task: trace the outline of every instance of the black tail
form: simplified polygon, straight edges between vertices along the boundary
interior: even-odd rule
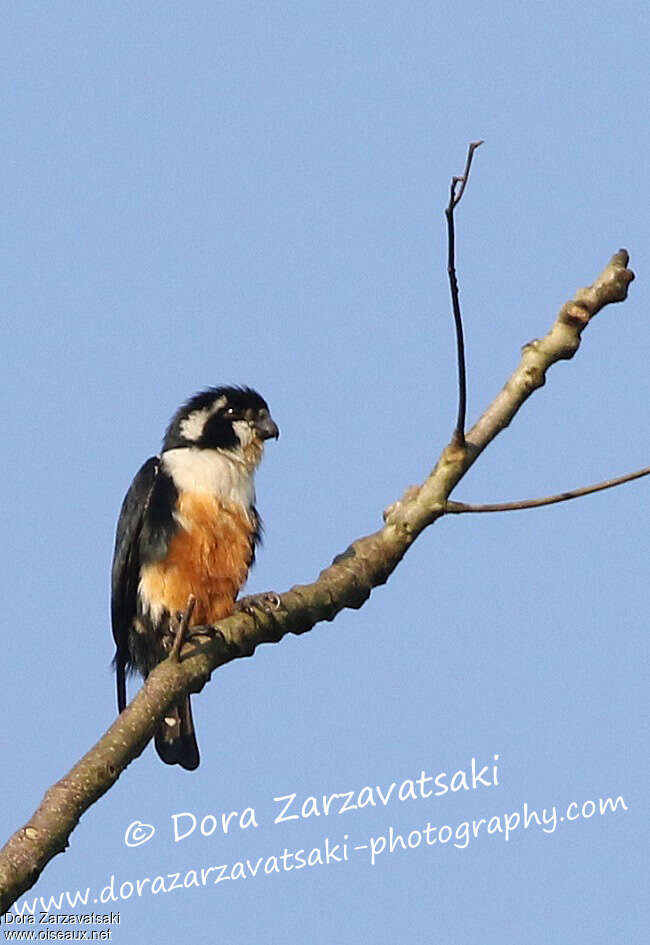
[[[178,764],[188,770],[193,770],[198,767],[200,760],[194,729],[189,695],[182,703],[169,709],[162,725],[155,735],[155,747],[160,758],[169,765]]]
[[[126,670],[124,657],[118,652],[113,660],[113,664],[116,670],[117,690],[118,713],[122,712],[126,706]]]

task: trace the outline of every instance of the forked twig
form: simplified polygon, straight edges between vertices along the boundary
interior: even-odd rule
[[[450,287],[456,334],[458,369],[458,416],[452,440],[456,445],[464,446],[465,440],[466,405],[467,396],[466,389],[466,371],[464,342],[462,320],[459,298],[459,292],[455,266],[455,240],[454,211],[461,199],[467,185],[474,152],[484,142],[481,140],[470,143],[464,172],[461,177],[453,177],[450,186],[450,200],[445,212],[447,221],[448,239],[448,264],[447,269]],[[460,189],[456,192],[460,183]]]

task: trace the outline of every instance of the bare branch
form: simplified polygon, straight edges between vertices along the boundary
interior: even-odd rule
[[[456,514],[494,512],[531,509],[559,503],[585,496],[616,487],[643,477],[650,475],[650,467],[646,467],[637,471],[591,485],[541,498],[529,499],[511,502],[484,504],[471,504],[452,501],[448,502],[445,510],[446,514]]]
[[[463,329],[458,286],[455,265],[455,235],[454,210],[461,200],[469,179],[469,174],[475,150],[484,142],[480,140],[470,143],[463,177],[453,177],[451,182],[449,203],[445,211],[448,233],[448,264],[447,269],[450,287],[456,335],[458,370],[458,412],[456,425],[452,441],[461,447],[465,441],[466,402],[467,398],[466,387],[466,368]],[[456,194],[456,187],[461,184],[460,190]]]
[[[190,692],[200,691],[216,668],[236,658],[250,656],[261,643],[277,642],[287,633],[302,634],[320,621],[333,619],[343,608],[360,608],[374,588],[385,582],[420,532],[445,514],[451,491],[489,443],[507,426],[530,394],[544,384],[547,371],[556,361],[572,357],[579,347],[581,333],[592,318],[603,306],[625,299],[633,274],[627,267],[628,255],[621,249],[590,288],[581,290],[562,309],[547,336],[525,346],[519,366],[491,405],[469,432],[463,449],[453,440],[442,452],[432,473],[419,488],[413,489],[384,513],[385,524],[379,531],[353,542],[313,583],[295,587],[280,596],[280,606],[270,615],[257,608],[254,616],[239,611],[206,631],[202,638],[193,626],[191,639],[183,648],[179,662],[167,658],[152,671],[143,687],[97,744],[58,782],[47,791],[35,815],[9,839],[0,853],[0,914],[4,913],[15,899],[34,884],[48,862],[67,847],[68,838],[83,813],[108,790],[131,761],[140,754],[161,723],[168,708]]]

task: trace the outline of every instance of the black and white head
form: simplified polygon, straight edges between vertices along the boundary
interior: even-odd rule
[[[179,409],[172,419],[165,435],[162,454],[163,469],[172,479],[177,490],[207,492],[224,500],[238,502],[249,508],[253,506],[255,497],[253,481],[255,470],[262,458],[265,439],[278,437],[279,431],[263,398],[249,387],[217,387],[197,394]]]
[[[247,454],[258,454],[257,461],[261,458],[261,450],[265,440],[279,437],[279,430],[271,415],[266,401],[255,391],[246,387],[215,387],[196,394],[176,412],[167,429],[163,443],[163,452],[176,449],[191,448],[222,451],[232,454],[232,458],[245,458]]]

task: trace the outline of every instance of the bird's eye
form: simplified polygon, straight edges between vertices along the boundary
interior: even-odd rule
[[[224,411],[224,415],[228,417],[233,417],[235,414],[235,410],[233,407],[229,407]]]

